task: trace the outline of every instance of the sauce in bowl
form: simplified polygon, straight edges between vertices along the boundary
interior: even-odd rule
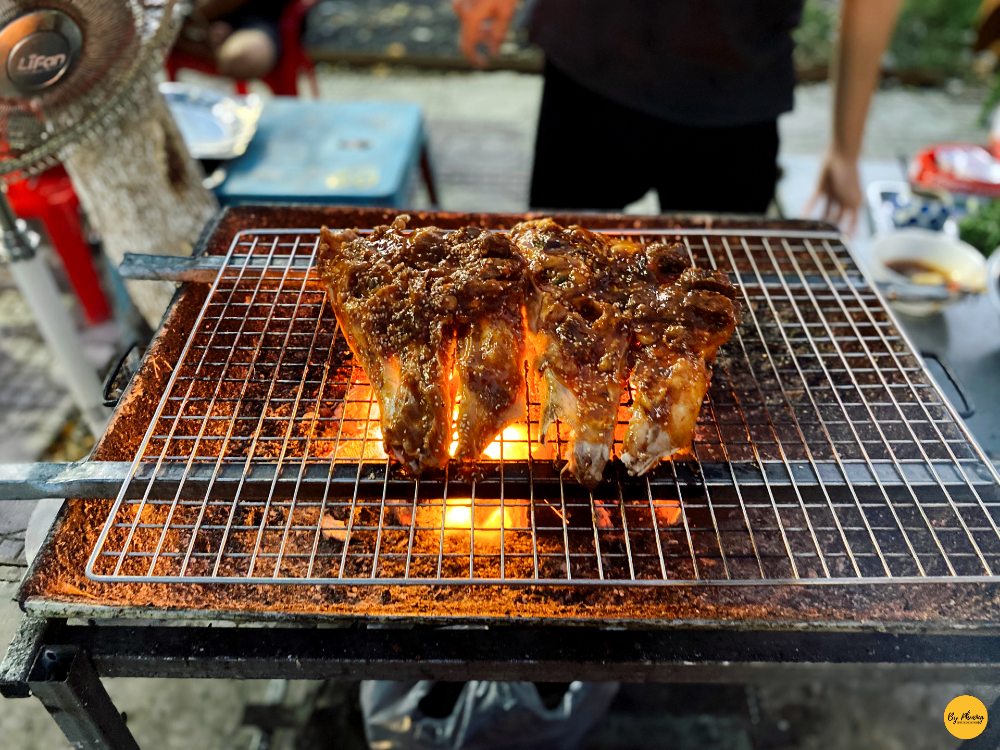
[[[890,270],[904,277],[910,282],[914,284],[933,286],[944,286],[950,289],[958,289],[961,285],[955,278],[952,272],[921,260],[901,258],[885,262],[885,266]]]

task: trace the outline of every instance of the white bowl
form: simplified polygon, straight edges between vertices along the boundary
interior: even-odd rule
[[[986,287],[986,260],[980,252],[967,243],[939,232],[915,228],[906,228],[878,235],[871,244],[872,270],[875,280],[882,282],[909,283],[906,277],[887,267],[887,263],[901,260],[920,261],[946,273],[953,282],[964,288],[981,291]],[[940,312],[949,302],[942,301],[924,302],[893,301],[892,306],[898,311],[910,315],[921,316]]]

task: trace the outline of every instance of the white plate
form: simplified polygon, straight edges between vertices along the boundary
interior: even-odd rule
[[[262,107],[260,99],[256,95],[238,96],[219,92],[186,83],[174,82],[163,82],[159,87],[169,106],[191,155],[198,160],[228,160],[242,155],[246,150],[256,130]]]

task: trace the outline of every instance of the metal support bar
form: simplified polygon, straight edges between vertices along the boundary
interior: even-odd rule
[[[118,269],[120,276],[128,280],[150,280],[207,283],[213,282],[223,267],[244,268],[246,272],[261,272],[277,280],[281,280],[289,263],[288,257],[276,257],[270,260],[262,256],[251,257],[248,262],[245,256],[236,256],[227,260],[225,256],[209,256],[181,257],[126,253]],[[292,260],[287,279],[301,279],[311,268],[307,258],[297,257]]]
[[[74,747],[93,749],[138,750],[138,745],[127,726],[124,717],[118,712],[86,655],[73,647],[48,647],[41,649],[29,676],[28,685],[31,691],[42,703]]]
[[[7,698],[25,698],[30,697],[28,682],[30,672],[36,656],[41,648],[49,624],[57,621],[28,616],[22,618],[3,660],[0,664],[0,696]]]
[[[1000,684],[1000,636],[962,635],[751,631],[735,635],[730,631],[601,629],[548,626],[372,628],[241,627],[237,628],[68,626],[57,631],[59,643],[71,643],[88,654],[104,676],[203,678],[519,680],[570,681],[574,679],[667,682],[752,682],[757,680],[820,677],[826,679],[871,677]]]
[[[361,496],[380,496],[384,485],[384,464],[371,464],[368,471],[363,465],[359,483],[357,466],[343,476],[330,477],[329,467],[318,463],[306,466],[300,478],[298,465],[282,465],[272,462],[261,462],[249,466],[200,464],[187,468],[182,464],[163,464],[156,474],[155,489],[150,498],[172,497],[181,484],[190,492],[203,496],[211,488],[211,499],[232,498],[242,485],[241,497],[245,499],[264,499],[272,489],[294,491],[300,499],[328,497],[349,497],[358,490]],[[130,475],[131,463],[122,462],[82,461],[73,463],[46,463],[0,464],[0,500],[34,500],[53,497],[91,499],[115,498]],[[131,491],[126,499],[142,496],[149,481],[149,471],[141,466],[129,486]],[[422,485],[430,491],[442,491],[443,480],[429,479]],[[401,480],[400,486],[411,484],[411,480]]]
[[[70,463],[0,464],[0,500],[35,500],[47,498],[115,498],[128,474],[130,464],[121,462],[82,461]]]
[[[155,489],[150,495],[152,499],[172,497],[181,484],[192,495],[203,497],[211,490],[210,499],[232,498],[239,488],[241,499],[265,499],[274,492],[289,491],[301,499],[352,497],[381,497],[387,487],[405,493],[413,481],[402,476],[385,479],[385,462],[345,463],[336,465],[332,477],[329,465],[318,461],[307,464],[301,471],[298,464],[259,460],[246,467],[236,464],[198,463],[188,467],[181,463],[164,463],[156,470]],[[131,462],[84,461],[72,463],[40,463],[0,464],[0,500],[34,500],[52,497],[98,499],[116,497],[131,472]],[[559,469],[553,465],[534,464],[529,477],[527,463],[505,465],[502,479],[498,470],[481,467],[476,476],[478,496],[497,497],[501,483],[508,491],[523,484],[526,498],[530,481],[536,487],[559,482]],[[728,485],[732,470],[764,472],[771,486],[785,486],[791,481],[783,465],[748,466],[741,462],[730,463],[704,462],[696,469],[683,465],[676,466],[678,481],[696,483],[702,486]],[[152,465],[140,466],[129,485],[127,500],[142,496],[150,480]],[[445,475],[430,473],[421,478],[421,493],[431,495],[444,491]],[[800,486],[807,486],[809,466],[792,462]],[[471,478],[459,475],[447,478],[452,491],[464,489]],[[812,480],[827,479],[834,466],[819,465],[821,474]],[[861,471],[856,478],[860,484],[867,479]]]
[[[97,676],[115,677],[222,678],[456,680],[482,679],[566,681],[575,679],[604,680],[741,683],[773,679],[878,677],[883,680],[928,680],[1000,685],[1000,636],[927,633],[904,634],[761,631],[600,629],[551,626],[379,627],[183,627],[77,624],[34,620],[25,632],[28,648],[5,660],[5,679],[18,680],[23,668],[11,669],[14,662],[22,663],[26,654],[35,655],[34,663],[24,682],[48,709],[72,743],[85,748],[136,748],[136,744]],[[994,745],[971,744],[970,749]]]
[[[118,274],[125,280],[135,280],[213,283],[221,269],[240,269],[241,274],[256,279],[260,274],[279,283],[283,278],[286,283],[299,281],[308,274],[312,266],[306,257],[277,254],[269,258],[263,255],[249,256],[237,253],[229,257],[217,255],[187,256],[166,256],[126,253],[118,268]],[[784,281],[793,287],[803,283],[826,283],[820,276],[806,274],[801,277],[787,277],[763,271],[759,275],[741,274],[735,278],[742,283],[752,283],[759,280],[767,283]],[[949,299],[948,293],[935,288],[899,285],[894,285],[894,294],[898,297],[920,295],[920,301],[941,301]],[[306,286],[322,284],[318,278],[308,278]],[[855,283],[862,284],[860,279]]]

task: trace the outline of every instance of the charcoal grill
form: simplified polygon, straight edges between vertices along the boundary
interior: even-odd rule
[[[564,473],[566,442],[561,427],[540,446],[538,398],[529,384],[523,421],[506,429],[474,469],[450,469],[414,482],[390,464],[381,450],[376,407],[364,375],[352,359],[311,269],[321,225],[373,227],[392,218],[377,210],[247,207],[226,210],[206,231],[195,260],[133,260],[125,270],[133,276],[183,278],[184,284],[91,459],[80,465],[6,468],[0,478],[0,496],[72,496],[19,594],[28,614],[17,658],[5,665],[8,692],[32,688],[64,701],[99,688],[90,664],[102,674],[278,676],[427,676],[443,678],[737,679],[795,666],[844,672],[882,664],[901,676],[920,671],[997,682],[1000,551],[1000,478],[940,391],[835,232],[817,223],[598,216],[555,217],[639,240],[679,239],[697,266],[724,270],[741,289],[744,322],[720,355],[691,453],[635,479],[613,464],[600,488],[588,493]],[[413,224],[509,226],[524,216],[417,214]],[[204,626],[220,620],[242,626],[222,637]]]

